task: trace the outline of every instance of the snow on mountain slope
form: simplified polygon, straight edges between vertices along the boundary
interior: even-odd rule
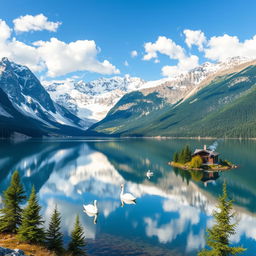
[[[58,103],[66,108],[74,114],[81,118],[87,118],[94,122],[98,121],[104,118],[107,113],[115,104],[122,96],[128,92],[140,89],[145,83],[142,79],[133,77],[127,75],[123,77],[102,78],[87,83],[83,81],[76,82],[70,79],[63,81],[47,82],[43,82],[43,84],[53,99]]]
[[[123,77],[102,78],[89,82],[79,81],[79,82],[69,79],[62,81],[44,81],[43,84],[48,92],[55,101],[66,108],[81,119],[88,118],[92,124],[103,119],[111,108],[127,93],[138,90],[147,95],[149,93],[156,92],[161,96],[167,99],[169,103],[173,104],[190,94],[197,91],[198,85],[208,77],[219,72],[221,70],[229,69],[248,61],[248,58],[239,57],[235,57],[226,60],[225,62],[213,63],[207,62],[191,70],[191,71],[182,73],[177,76],[170,78],[164,78],[159,80],[147,82],[141,79],[127,75]]]
[[[48,128],[54,129],[57,133],[61,128],[69,126],[78,129],[86,129],[91,124],[86,124],[86,120],[82,120],[75,116],[62,106],[55,103],[36,77],[28,68],[10,61],[6,58],[3,58],[0,62],[0,87],[8,97],[13,106],[20,114],[37,121],[39,126],[43,129]]]

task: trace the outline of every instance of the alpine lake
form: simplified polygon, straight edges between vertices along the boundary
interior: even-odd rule
[[[154,139],[80,139],[35,139],[19,142],[0,140],[0,195],[9,186],[12,173],[17,169],[28,196],[34,184],[38,195],[40,204],[42,208],[41,213],[44,218],[46,227],[53,209],[57,205],[62,217],[62,229],[65,239],[65,243],[69,243],[70,235],[77,213],[83,225],[87,243],[86,250],[89,255],[122,256],[127,255],[142,256],[148,256],[182,255],[193,256],[205,246],[206,229],[213,225],[212,213],[215,208],[218,197],[222,192],[222,184],[226,180],[229,197],[234,200],[234,208],[238,222],[236,233],[230,239],[231,245],[241,245],[248,249],[242,255],[254,255],[256,251],[256,141],[250,140],[218,140],[217,150],[220,154],[220,159],[226,159],[239,166],[239,168],[221,172],[210,173],[199,171],[190,172],[172,167],[167,163],[172,159],[173,153],[182,149],[185,145],[189,145],[191,149],[202,148],[204,144],[211,145],[216,140]],[[120,184],[124,184],[124,190],[133,194],[137,199],[135,204],[120,203]],[[83,204],[91,204],[96,198],[99,211],[98,217],[88,216],[83,210]],[[147,170],[151,170],[154,174],[150,179],[146,177]]]

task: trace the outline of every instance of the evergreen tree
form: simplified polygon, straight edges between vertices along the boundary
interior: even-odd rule
[[[191,161],[191,151],[188,145],[186,145],[184,149],[184,162],[186,163]]]
[[[69,255],[75,256],[79,256],[86,255],[84,248],[86,244],[85,241],[85,239],[83,229],[80,223],[79,216],[77,215],[75,223],[73,230],[71,234],[71,240],[69,244],[68,249]]]
[[[179,153],[178,162],[184,164],[185,162],[185,151],[183,148],[182,151]]]
[[[236,223],[231,223],[235,213],[233,211],[233,205],[232,200],[229,200],[227,195],[226,182],[223,185],[223,194],[219,197],[219,201],[217,206],[219,211],[214,211],[213,215],[215,219],[216,223],[211,229],[208,229],[207,245],[212,249],[208,249],[210,250],[205,249],[197,254],[199,256],[223,256],[236,255],[246,250],[241,247],[231,247],[229,244],[229,237],[235,233]]]
[[[44,230],[42,226],[43,222],[41,215],[40,217],[40,212],[41,208],[38,202],[34,186],[33,185],[32,189],[28,202],[28,204],[24,210],[22,214],[22,223],[18,230],[18,233],[20,240],[31,243],[38,244],[42,243],[44,240]]]
[[[48,229],[46,232],[46,245],[48,249],[55,251],[56,254],[60,256],[63,251],[63,236],[60,230],[61,228],[61,218],[60,214],[57,209],[57,206],[56,206],[51,217]]]
[[[177,152],[175,152],[173,157],[173,161],[176,162],[178,162],[179,156]]]
[[[21,216],[22,210],[20,207],[20,205],[24,200],[26,198],[24,190],[22,184],[21,184],[19,175],[18,171],[15,171],[12,176],[10,185],[7,189],[3,194],[3,207],[0,211],[1,216],[0,217],[0,232],[15,233],[17,232],[18,227],[21,223]]]

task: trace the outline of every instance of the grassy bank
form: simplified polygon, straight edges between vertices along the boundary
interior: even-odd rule
[[[194,168],[189,165],[188,163],[184,164],[177,162],[172,161],[168,163],[168,164],[174,167],[181,168],[179,169],[192,170],[201,170],[218,171],[223,171],[233,169],[238,167],[234,165],[230,166],[226,166],[218,164],[208,165],[202,165],[202,166],[198,168]]]
[[[16,235],[6,234],[0,234],[0,246],[3,247],[11,249],[19,249],[23,251],[24,251],[25,255],[34,256],[53,256],[56,255],[52,252],[51,252],[42,246],[25,243],[20,242],[16,237]]]

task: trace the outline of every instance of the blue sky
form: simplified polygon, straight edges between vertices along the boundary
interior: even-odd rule
[[[35,48],[40,48],[40,52],[32,53],[40,56],[26,59],[30,52],[25,56],[16,56],[18,51],[13,44],[2,46],[2,53],[0,44],[0,55],[7,54],[9,58],[32,67],[36,71],[38,76],[44,79],[58,79],[76,75],[88,81],[103,76],[122,75],[128,74],[140,77],[146,80],[152,80],[159,79],[165,76],[171,76],[178,72],[182,72],[188,69],[206,61],[217,61],[227,57],[231,57],[236,54],[248,56],[256,54],[256,40],[252,39],[256,32],[256,1],[205,1],[199,1],[137,0],[124,1],[118,0],[90,0],[70,1],[52,0],[36,1],[24,0],[10,1],[0,0],[0,19],[5,22],[12,31],[10,37],[6,40],[10,42],[14,40]],[[66,49],[70,49],[68,44],[80,40],[89,40],[95,43],[94,56],[92,62],[86,64],[81,68],[86,59],[72,63],[72,56],[65,57],[56,55],[51,58],[60,58],[58,63],[64,65],[56,71],[54,67],[55,63],[49,59],[50,44],[46,44],[53,37],[64,44]],[[55,32],[43,28],[39,30],[15,31],[13,20],[22,16],[29,15],[34,17],[39,14],[43,14],[50,22],[61,22]],[[192,31],[201,31],[196,34],[191,34],[190,45],[185,42],[187,36],[183,33],[186,29]],[[130,51],[136,51],[138,55],[132,58]],[[146,42],[151,44],[148,52],[145,47]],[[42,41],[41,46],[32,44],[38,41]],[[245,40],[250,40],[247,45],[243,45]],[[201,36],[201,47],[197,40]],[[150,50],[150,55],[144,60],[145,56]],[[219,39],[210,41],[214,37],[219,37]],[[74,45],[74,49],[79,49],[78,45]],[[89,67],[93,61],[95,67]],[[37,70],[39,63],[43,66]],[[65,67],[66,63],[70,63],[69,67]],[[102,64],[105,59],[108,63]],[[176,56],[179,49],[181,53]],[[230,37],[224,37],[225,33]],[[162,39],[157,41],[160,35]]]

